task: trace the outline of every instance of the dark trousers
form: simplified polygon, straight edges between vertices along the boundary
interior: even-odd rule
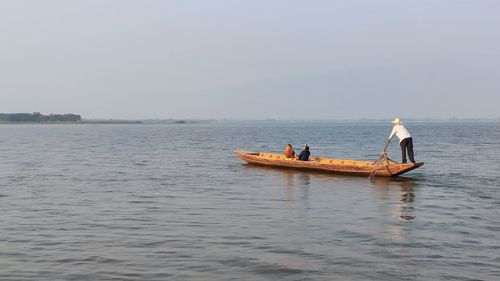
[[[402,140],[400,143],[402,154],[402,162],[405,163],[407,162],[406,155],[406,151],[408,151],[408,156],[411,162],[415,162],[414,157],[413,146],[413,142],[411,137],[410,137]]]

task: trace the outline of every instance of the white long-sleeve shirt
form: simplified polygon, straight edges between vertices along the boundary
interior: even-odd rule
[[[407,129],[402,125],[394,125],[393,129],[389,137],[390,140],[395,134],[399,139],[401,141],[406,138],[412,137],[411,136]]]

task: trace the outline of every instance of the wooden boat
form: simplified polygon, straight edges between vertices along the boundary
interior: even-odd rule
[[[386,157],[385,160],[377,165],[377,161],[373,162],[352,160],[314,157],[310,157],[308,161],[300,161],[293,158],[287,158],[282,154],[265,153],[245,151],[235,151],[234,155],[250,164],[270,166],[303,169],[315,170],[343,174],[347,174],[368,176],[377,168],[376,175],[379,176],[391,177],[398,176],[405,173],[420,167],[424,165],[424,163],[411,163],[405,164],[396,162]]]

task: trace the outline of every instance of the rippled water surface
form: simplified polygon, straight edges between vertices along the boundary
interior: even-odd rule
[[[287,142],[298,146],[309,142],[313,155],[354,159],[376,159],[391,128],[390,124],[374,123],[229,123],[160,125],[0,125],[0,280],[500,280],[500,123],[408,123],[407,127],[414,136],[416,160],[426,162],[425,166],[397,179],[378,179],[373,183],[364,178],[249,166],[231,155],[237,149],[280,152]],[[390,157],[399,161],[399,149],[395,141],[390,148]]]

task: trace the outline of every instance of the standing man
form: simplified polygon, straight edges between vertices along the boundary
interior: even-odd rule
[[[406,155],[406,151],[408,151],[408,156],[411,162],[415,163],[414,157],[412,137],[411,136],[407,129],[402,125],[404,124],[400,121],[401,120],[397,118],[392,121],[392,123],[394,126],[391,133],[389,137],[389,142],[393,137],[395,135],[398,137],[400,141],[400,145],[402,153],[402,163],[407,163]]]

